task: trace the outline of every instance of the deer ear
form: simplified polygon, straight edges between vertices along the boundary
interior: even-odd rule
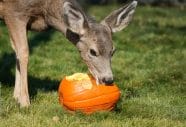
[[[88,27],[88,23],[83,12],[82,12],[80,8],[74,6],[69,2],[65,2],[63,6],[63,15],[64,23],[66,24],[67,28],[68,29],[75,33],[80,34],[78,35],[83,35],[86,31],[86,30]]]
[[[137,5],[137,1],[134,1],[130,3],[125,6],[120,8],[120,9],[114,11],[104,19],[101,23],[102,24],[108,26],[111,30],[113,32],[121,31],[123,29],[128,26],[129,23],[132,19],[132,17],[134,13],[135,9]]]

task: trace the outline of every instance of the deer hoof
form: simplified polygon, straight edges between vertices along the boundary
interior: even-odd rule
[[[19,102],[21,108],[28,107],[30,105],[30,101],[28,96],[20,96],[22,97],[18,98],[18,102]]]

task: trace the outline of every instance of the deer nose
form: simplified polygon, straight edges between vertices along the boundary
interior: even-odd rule
[[[113,78],[104,78],[102,79],[103,83],[105,83],[106,85],[110,85],[114,82]]]

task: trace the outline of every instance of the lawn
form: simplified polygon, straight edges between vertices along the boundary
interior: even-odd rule
[[[15,63],[15,56],[9,42],[8,33],[4,24],[0,22],[0,127],[185,127],[186,125],[186,9],[150,7],[146,6],[137,8],[133,21],[126,29],[121,32],[114,34],[113,38],[115,46],[117,50],[112,60],[112,66],[116,84],[121,90],[122,95],[115,110],[111,112],[99,112],[88,116],[78,112],[75,114],[70,114],[59,105],[57,90],[60,80],[65,76],[77,72],[87,72],[87,67],[81,60],[76,48],[72,44],[66,40],[62,34],[54,30],[50,30],[46,32],[39,33],[35,32],[29,32],[30,57],[29,62],[29,83],[31,102],[31,107],[21,110],[12,97],[13,95]],[[118,5],[106,6],[108,7],[96,6],[91,6],[88,10],[90,14],[96,17],[99,21],[102,19],[114,9],[118,8]],[[55,120],[56,117],[60,119]]]

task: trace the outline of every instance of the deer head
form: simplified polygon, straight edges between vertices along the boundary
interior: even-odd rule
[[[87,65],[89,70],[96,79],[98,83],[111,84],[113,83],[113,75],[111,67],[111,59],[114,53],[115,49],[112,42],[112,34],[123,29],[128,26],[129,23],[132,19],[137,3],[138,2],[134,1],[125,6],[120,8],[119,9],[114,11],[109,15],[100,23],[98,23],[89,18],[80,8],[73,4],[69,2],[65,2],[63,6],[63,18],[67,28],[66,35],[66,36],[69,40],[73,42],[78,49],[82,58]]]

